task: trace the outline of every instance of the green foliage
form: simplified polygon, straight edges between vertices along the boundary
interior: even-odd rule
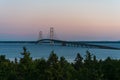
[[[23,47],[23,52],[20,54],[23,55],[23,58],[20,59],[20,63],[28,65],[30,62],[31,64],[32,58],[30,57],[30,53],[31,52],[27,51],[26,47]]]
[[[58,62],[58,57],[54,52],[53,50],[50,54],[50,55],[47,61],[48,65],[49,66],[53,66],[57,64]]]
[[[74,62],[72,63],[68,62],[63,56],[59,58],[58,57],[53,50],[50,54],[50,55],[47,60],[43,58],[32,60],[32,58],[30,56],[30,52],[24,47],[23,46],[23,51],[21,54],[23,57],[18,61],[16,57],[15,60],[16,61],[11,61],[8,59],[6,59],[5,55],[1,55],[0,58],[0,80],[120,80],[120,60],[111,59],[110,57],[104,60],[97,60],[95,55],[93,55],[88,51],[86,51],[86,54],[84,60],[83,58],[80,54],[79,52],[76,57]]]
[[[83,65],[83,60],[82,56],[78,53],[76,59],[75,57],[75,62],[74,66],[76,70],[82,69],[81,68]]]

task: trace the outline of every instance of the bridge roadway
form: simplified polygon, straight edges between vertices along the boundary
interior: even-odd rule
[[[56,44],[60,44],[62,46],[69,46],[80,47],[93,48],[107,49],[109,49],[120,50],[120,48],[107,46],[102,45],[98,45],[92,44],[88,42],[80,41],[66,41],[53,39],[42,39],[40,40],[39,40],[35,43],[51,43],[52,45]]]

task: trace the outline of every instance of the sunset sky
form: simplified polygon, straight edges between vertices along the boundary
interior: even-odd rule
[[[47,38],[49,34],[49,29],[50,27],[54,27],[55,31],[55,36],[57,39],[66,40],[99,40],[97,41],[106,40],[110,40],[108,41],[115,40],[120,40],[120,0],[0,0],[0,41],[7,40],[15,40],[13,41],[20,40],[37,40],[39,31],[43,31],[43,34],[44,38]]]

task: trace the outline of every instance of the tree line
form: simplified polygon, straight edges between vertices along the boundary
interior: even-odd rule
[[[21,54],[23,57],[18,60],[17,61],[16,57],[14,61],[10,61],[9,59],[6,59],[5,55],[0,55],[0,80],[120,80],[120,60],[114,59],[112,59],[109,57],[104,60],[101,59],[101,60],[96,59],[96,56],[91,54],[89,51],[86,51],[86,54],[84,59],[80,54],[81,53],[77,53],[75,60],[71,63],[66,60],[63,56],[59,58],[58,57],[54,51],[51,52],[47,60],[43,58],[33,60],[30,56],[30,52],[24,47],[23,46],[23,51]]]

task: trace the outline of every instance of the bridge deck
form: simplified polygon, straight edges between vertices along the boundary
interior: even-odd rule
[[[75,46],[79,47],[79,46],[83,47],[92,48],[96,48],[105,49],[109,49],[120,50],[120,48],[107,46],[99,45],[92,44],[85,42],[81,41],[83,42],[79,41],[65,41],[61,40],[49,39],[41,39],[43,40],[38,40],[37,43],[45,43],[43,42],[48,41],[48,43],[51,42],[55,43],[54,44],[58,43],[62,45],[63,46]]]

